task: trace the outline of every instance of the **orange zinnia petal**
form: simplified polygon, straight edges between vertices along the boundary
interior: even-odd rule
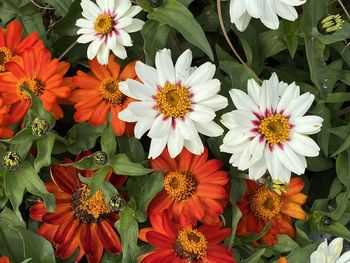
[[[281,212],[289,216],[300,220],[304,220],[306,218],[306,214],[303,210],[300,205],[292,202],[286,202],[288,203],[284,203],[281,209]]]
[[[106,220],[102,220],[97,226],[96,231],[99,238],[104,248],[106,248],[109,252],[114,253],[120,253],[122,249],[120,241],[113,227]]]

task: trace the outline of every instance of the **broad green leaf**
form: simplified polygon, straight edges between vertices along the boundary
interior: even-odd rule
[[[109,123],[105,126],[105,127],[102,132],[101,141],[101,147],[103,152],[105,152],[108,158],[108,160],[112,158],[115,154],[117,146],[116,143],[116,137],[112,128]]]
[[[143,167],[140,163],[134,163],[130,161],[126,154],[122,153],[121,154],[117,154],[111,161],[111,165],[115,173],[121,175],[135,176],[139,176],[147,174],[153,171],[154,170]]]
[[[236,204],[237,203],[232,203],[232,216],[231,229],[231,233],[229,239],[229,243],[228,247],[231,248],[233,247],[236,231],[237,226],[242,216],[242,214],[240,210]]]
[[[51,154],[55,140],[55,136],[53,133],[49,133],[48,135],[44,137],[37,140],[37,154],[36,158],[34,162],[34,167],[37,172],[39,172],[42,167],[49,166],[51,163]]]
[[[333,167],[333,163],[332,160],[329,159],[324,156],[323,152],[322,152],[316,157],[308,157],[307,160],[307,169],[314,172],[319,172],[331,169]]]
[[[94,170],[100,167],[95,163],[93,156],[94,155],[90,155],[90,156],[85,157],[80,160],[76,162],[67,164],[67,166],[73,166],[79,169],[84,170]]]
[[[80,5],[81,1],[82,0],[75,0],[71,5],[67,14],[64,18],[54,25],[53,30],[55,33],[68,36],[76,36],[77,34],[78,28],[75,24],[77,19],[81,17],[82,9]],[[59,0],[58,0],[56,1],[61,1]]]
[[[259,36],[259,42],[261,50],[262,55],[265,59],[269,57],[271,57],[286,49],[287,48],[282,32],[279,30],[271,30],[263,32]]]
[[[152,20],[148,20],[144,25],[141,31],[144,40],[144,44],[143,48],[145,55],[146,63],[149,65],[153,66],[154,64],[156,52],[166,47],[166,42],[167,44],[168,37],[170,30],[169,26],[167,24],[159,23],[155,21]],[[154,33],[157,32],[156,34]]]
[[[299,245],[291,238],[287,235],[277,235],[277,243],[271,247],[272,249],[281,253],[283,253],[291,251],[296,249],[299,248]]]
[[[122,137],[117,137],[118,145],[118,149],[120,153],[125,153],[129,157],[132,162],[140,163],[146,159],[145,151],[144,150],[140,140],[134,137],[120,136]]]
[[[271,226],[271,221],[272,223],[271,219],[266,225],[263,230],[259,233],[255,233],[250,235],[246,237],[243,237],[241,238],[242,242],[248,243],[261,239],[269,230]]]
[[[175,0],[164,0],[162,5],[159,7],[154,9],[148,14],[148,18],[155,20],[161,23],[166,24],[174,28],[183,35],[186,40],[199,48],[208,55],[211,60],[215,60],[214,59],[213,53],[206,37],[203,30],[196,20],[193,15],[184,5],[179,2]]]
[[[34,138],[35,138],[30,129],[26,128],[25,128],[16,133],[12,138],[8,140],[3,140],[12,143],[10,144],[26,143],[26,142],[34,140]]]
[[[342,224],[342,223],[335,221],[329,226],[321,225],[320,227],[320,231],[323,232],[331,234],[338,237],[342,237],[346,239],[346,240],[350,242],[350,232],[347,228],[347,227]]]
[[[348,150],[339,154],[336,159],[336,168],[337,176],[342,183],[349,189],[350,185],[350,157],[349,150]]]
[[[333,153],[331,157],[333,157],[340,153],[344,152],[346,150],[350,147],[350,135],[348,135],[348,136],[337,150]]]
[[[260,248],[262,249],[259,249],[252,255],[248,258],[241,261],[239,262],[244,263],[258,263],[260,259],[264,253],[265,252],[265,248]]]
[[[101,263],[122,263],[122,255],[118,255],[109,253],[105,251],[105,252],[101,261]]]
[[[337,93],[333,93],[327,94],[327,96],[325,100],[326,103],[340,103],[348,101],[350,101],[350,93],[344,92],[335,92]]]
[[[326,45],[328,45],[337,42],[343,41],[347,39],[349,37],[350,33],[350,24],[348,21],[344,21],[343,26],[342,24],[342,29],[337,31],[332,34],[328,35],[322,35],[322,34],[318,36],[319,41]]]
[[[323,118],[323,122],[321,131],[317,134],[317,142],[325,156],[327,157],[328,155],[329,143],[329,139],[330,135],[328,131],[328,129],[332,127],[331,126],[330,120],[331,118],[329,109],[326,107],[324,103],[320,102],[319,101],[313,111],[314,114],[319,116]]]
[[[292,251],[286,258],[288,262],[305,262],[305,259],[309,259],[312,252],[314,252],[317,248],[318,244],[311,244],[302,248],[298,248]]]
[[[92,197],[95,194],[98,189],[100,189],[103,183],[104,182],[108,172],[109,172],[110,168],[109,166],[102,166],[98,171],[93,174],[90,184],[90,195],[88,196]]]
[[[25,185],[23,183],[22,179],[14,172],[7,171],[3,176],[4,176],[4,183],[5,193],[6,195],[9,199],[11,203],[13,209],[17,216],[21,217],[21,215],[18,209],[20,205],[22,202],[25,189]]]
[[[298,46],[297,30],[298,26],[298,19],[297,21],[293,21],[283,20],[281,25],[282,29],[283,37],[288,49],[291,56],[293,58],[297,50]]]
[[[75,0],[41,0],[41,1],[50,5],[54,7],[59,14],[60,15],[64,17],[67,13],[71,5],[74,1]]]

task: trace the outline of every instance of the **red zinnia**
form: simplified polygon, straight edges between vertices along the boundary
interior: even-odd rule
[[[1,256],[0,259],[0,263],[10,263],[10,262],[9,258],[5,256]]]
[[[140,261],[142,263],[156,263],[160,262],[167,263],[188,263],[186,262],[200,263],[204,262],[209,263],[234,263],[236,262],[232,255],[232,251],[226,247],[218,244],[220,242],[230,235],[230,229],[226,228],[222,229],[222,224],[220,221],[218,224],[210,226],[204,224],[197,228],[194,227],[183,222],[179,224],[171,220],[169,210],[165,210],[162,214],[154,214],[150,216],[150,221],[153,227],[142,229],[140,232],[140,239],[148,243],[157,249],[141,256]]]
[[[13,136],[13,132],[8,126],[9,109],[7,105],[5,105],[4,100],[0,95],[0,138],[7,139]]]
[[[71,89],[63,84],[63,77],[69,68],[69,64],[65,62],[60,62],[56,59],[51,59],[51,54],[46,48],[37,48],[33,49],[27,49],[23,54],[23,59],[22,57],[15,61],[10,62],[6,64],[8,71],[0,75],[0,92],[4,97],[6,104],[10,105],[10,110],[9,123],[14,123],[22,119],[28,111],[30,104],[30,96],[20,88],[24,86],[31,90],[36,96],[40,97],[46,110],[51,111],[57,119],[63,117],[63,112],[56,100],[70,96]]]
[[[6,71],[7,66],[6,63],[11,61],[17,55],[22,55],[25,49],[33,47],[43,47],[43,44],[41,40],[38,40],[38,33],[34,32],[22,39],[22,26],[20,22],[16,21],[11,21],[6,29],[0,28],[0,73]]]
[[[264,243],[271,246],[277,242],[276,235],[282,234],[286,234],[291,237],[295,237],[295,231],[293,227],[292,218],[303,220],[306,218],[306,214],[301,207],[306,201],[307,196],[301,192],[304,186],[304,181],[300,178],[292,178],[281,195],[270,189],[265,185],[263,185],[251,180],[246,180],[247,186],[247,190],[243,197],[238,202],[238,206],[242,213],[242,217],[237,227],[237,234],[240,236],[245,236],[254,233],[260,233],[271,219],[272,220],[270,228],[266,235],[261,238]]]
[[[228,176],[227,172],[221,170],[222,164],[218,159],[208,160],[208,151],[206,148],[202,155],[194,155],[184,148],[180,154],[174,159],[170,157],[167,149],[157,158],[151,161],[151,165],[153,169],[164,171],[164,189],[153,199],[148,208],[148,214],[159,213],[168,208],[170,209],[175,220],[179,221],[182,217],[194,222],[198,220],[207,224],[216,224],[219,220],[219,216],[223,211],[223,207],[227,198],[227,192],[224,187],[228,181]]]
[[[104,196],[103,192],[99,189],[91,199],[87,198],[90,191],[87,185],[83,183],[79,180],[78,174],[88,177],[92,176],[93,171],[82,171],[70,166],[51,165],[51,176],[53,183],[46,183],[46,188],[56,197],[56,211],[53,213],[48,212],[45,207],[43,202],[36,203],[30,210],[30,216],[35,220],[44,222],[39,229],[38,233],[54,244],[56,249],[56,253],[58,257],[65,259],[69,257],[79,248],[79,252],[74,261],[78,261],[86,254],[89,263],[96,263],[100,262],[104,248],[111,253],[120,253],[122,248],[119,238],[113,226],[116,221],[119,217],[118,213],[112,211]],[[109,181],[113,182],[116,188],[120,187],[125,181],[127,177],[112,175]],[[71,162],[70,160],[65,162]],[[107,178],[111,175],[110,173]]]

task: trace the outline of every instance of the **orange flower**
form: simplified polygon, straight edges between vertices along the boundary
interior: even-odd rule
[[[287,259],[284,257],[280,257],[277,263],[288,263]]]
[[[135,100],[124,95],[119,89],[119,82],[128,79],[136,79],[135,66],[135,62],[131,62],[122,70],[120,65],[115,60],[115,56],[110,54],[108,65],[100,65],[96,59],[89,61],[89,67],[91,70],[91,74],[87,74],[81,71],[77,71],[77,75],[73,79],[73,84],[78,87],[72,93],[72,100],[75,101],[75,106],[76,112],[74,115],[75,122],[80,122],[89,121],[90,125],[97,126],[106,123],[107,117],[110,112],[112,112],[112,126],[114,131],[118,136],[122,136],[125,132],[126,128],[126,123],[118,118],[118,113],[127,107],[129,103]]]
[[[7,66],[5,64],[13,60],[16,55],[23,55],[24,51],[28,48],[35,47],[43,47],[43,42],[40,40],[38,40],[38,33],[34,32],[30,34],[26,37],[22,39],[22,26],[20,22],[16,21],[11,21],[6,29],[0,28],[0,73],[6,71]]]
[[[224,187],[228,181],[228,176],[227,172],[220,170],[223,164],[218,160],[207,160],[208,156],[208,152],[207,148],[202,155],[194,155],[184,148],[180,154],[174,159],[170,157],[167,149],[157,158],[151,161],[151,165],[153,169],[164,171],[164,189],[153,199],[148,208],[148,215],[159,213],[168,208],[170,209],[175,220],[179,221],[182,219],[186,219],[192,222],[201,221],[207,224],[216,224],[219,220],[219,216],[223,211],[224,202],[227,198],[227,192]]]
[[[232,251],[226,247],[218,244],[220,242],[230,235],[231,230],[228,228],[221,229],[223,223],[219,222],[212,226],[204,224],[197,228],[183,222],[179,224],[173,221],[168,209],[161,214],[154,214],[150,216],[150,220],[152,227],[142,229],[139,234],[139,238],[156,248],[156,250],[146,253],[139,258],[139,262],[144,263],[156,263],[160,262],[169,263],[169,262],[184,263],[190,262],[197,263],[201,263],[205,262],[212,263],[234,263],[236,262],[232,255]]]
[[[303,210],[301,206],[306,202],[307,196],[302,193],[300,193],[304,186],[304,181],[300,178],[292,178],[287,186],[286,191],[279,195],[275,192],[271,190],[266,186],[250,180],[246,180],[247,186],[247,190],[243,197],[239,200],[238,205],[242,213],[242,217],[237,228],[237,234],[240,236],[246,236],[255,233],[260,233],[269,221],[272,220],[271,226],[266,235],[261,238],[264,243],[271,246],[277,242],[276,234],[286,234],[291,237],[295,237],[295,231],[293,227],[292,218],[303,220],[306,218],[306,214]]]
[[[64,75],[68,70],[69,64],[65,62],[60,62],[56,59],[51,59],[51,54],[46,48],[37,48],[33,49],[28,49],[24,52],[23,57],[16,62],[10,62],[6,64],[8,71],[0,76],[0,92],[5,99],[5,101],[10,107],[9,123],[14,123],[22,119],[28,111],[30,104],[30,96],[20,88],[24,86],[32,90],[35,95],[40,97],[46,110],[51,111],[57,119],[63,117],[63,112],[57,102],[57,98],[65,98],[69,96],[71,91],[70,87],[62,85]]]
[[[112,211],[104,196],[103,192],[99,189],[91,199],[87,198],[90,192],[88,186],[79,180],[78,173],[83,176],[88,177],[92,177],[93,171],[82,171],[70,166],[51,165],[51,173],[52,183],[46,183],[46,188],[56,197],[56,210],[53,214],[47,211],[43,202],[39,202],[30,208],[30,216],[35,220],[44,222],[37,232],[55,245],[57,256],[64,259],[70,257],[78,247],[79,251],[74,262],[78,261],[86,254],[89,263],[96,263],[100,262],[104,248],[111,253],[120,253],[122,248],[119,238],[113,226],[115,222],[119,217],[118,213]],[[118,188],[125,182],[126,177],[122,176],[118,176],[110,173],[107,178]],[[67,160],[64,162],[71,162],[71,160]]]
[[[0,138],[5,139],[7,139],[13,136],[13,132],[8,126],[9,109],[7,105],[5,105],[4,100],[0,95]]]
[[[0,263],[10,263],[10,262],[9,258],[5,256],[1,256],[0,259]]]

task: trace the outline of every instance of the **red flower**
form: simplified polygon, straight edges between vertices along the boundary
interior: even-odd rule
[[[242,217],[237,227],[237,234],[240,236],[245,236],[254,233],[260,233],[271,219],[272,221],[271,226],[266,235],[261,238],[264,243],[271,246],[277,242],[276,235],[282,234],[286,234],[291,237],[295,237],[295,231],[293,227],[292,218],[303,220],[306,218],[306,214],[301,207],[306,201],[307,196],[300,192],[304,186],[303,180],[299,178],[292,178],[286,187],[286,191],[279,195],[275,192],[271,190],[266,186],[262,185],[250,180],[246,180],[247,186],[247,190],[243,197],[239,200],[238,205],[242,213]]]
[[[13,131],[7,126],[9,125],[8,121],[9,113],[9,109],[7,105],[5,105],[4,100],[0,95],[0,138],[5,139],[7,139],[13,136]]]
[[[92,176],[93,171],[82,171],[70,166],[51,165],[51,173],[52,183],[46,183],[46,188],[56,197],[56,211],[53,213],[48,212],[43,202],[36,203],[30,210],[30,216],[35,220],[44,222],[37,232],[55,245],[57,256],[64,259],[70,257],[78,247],[80,251],[74,260],[78,261],[86,254],[89,263],[96,263],[100,262],[104,248],[111,253],[120,253],[122,248],[119,238],[113,226],[115,222],[119,217],[118,213],[112,211],[105,199],[103,192],[99,189],[91,199],[87,198],[90,191],[87,185],[86,185],[79,180],[78,173],[86,177]],[[127,177],[112,175],[110,182],[113,182],[116,187],[120,187],[125,181]],[[111,176],[110,172],[107,178]],[[72,162],[69,160],[65,162]]]
[[[10,262],[9,258],[5,256],[1,256],[0,259],[0,263],[10,263]]]
[[[22,39],[22,26],[20,22],[16,21],[11,21],[6,29],[0,28],[0,73],[6,71],[7,67],[5,64],[11,61],[18,55],[22,56],[25,50],[25,49],[33,47],[43,47],[43,44],[41,40],[38,40],[38,33],[34,32],[30,34],[26,37]]]
[[[236,263],[235,259],[232,256],[232,252],[227,247],[217,244],[229,236],[231,230],[227,228],[222,229],[222,224],[220,221],[218,224],[210,226],[204,224],[197,228],[195,228],[185,223],[178,224],[171,220],[169,210],[165,210],[162,214],[155,214],[151,215],[150,220],[153,227],[142,229],[140,232],[140,239],[148,243],[157,249],[141,256],[140,261],[142,263],[156,263],[160,262],[167,263],[188,263],[186,262],[199,263],[205,262],[208,263]]]
[[[223,207],[227,196],[227,192],[224,187],[228,181],[228,176],[227,172],[220,170],[223,164],[218,160],[207,160],[208,156],[208,152],[207,148],[202,155],[194,155],[184,148],[180,154],[174,159],[170,157],[167,149],[157,158],[151,161],[151,165],[153,169],[164,171],[164,189],[153,199],[148,208],[148,215],[159,213],[168,208],[169,208],[175,220],[178,221],[182,218],[194,222],[198,220],[207,224],[215,224],[219,222],[219,216],[223,211]]]

